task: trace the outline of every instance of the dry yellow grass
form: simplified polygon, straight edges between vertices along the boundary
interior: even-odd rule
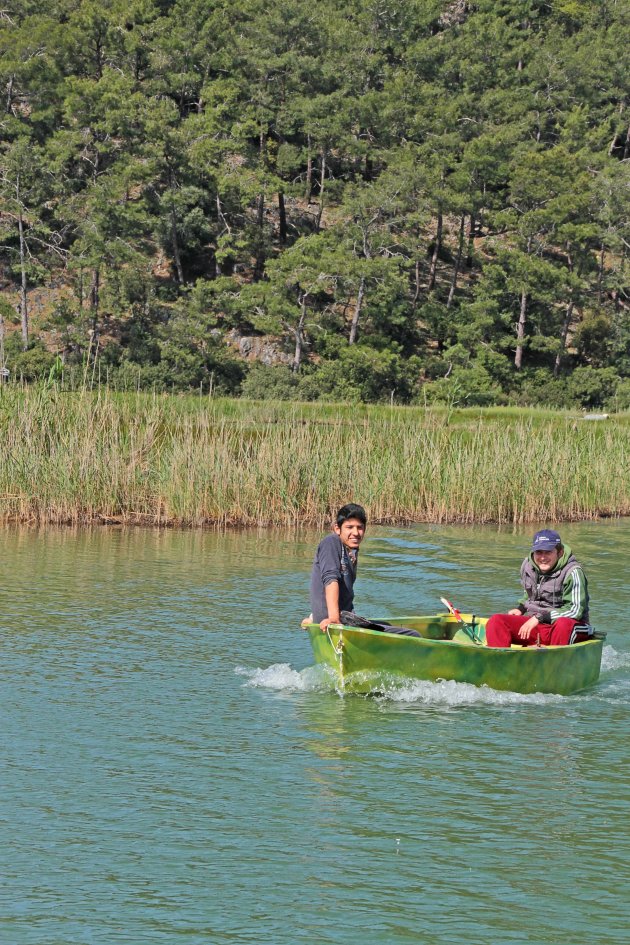
[[[55,389],[17,391],[5,388],[0,397],[0,520],[45,523],[117,522],[191,526],[214,525],[322,525],[336,508],[351,498],[365,505],[373,522],[497,523],[571,520],[630,514],[630,439],[627,418],[589,424],[572,415],[535,412],[430,411],[426,409],[269,404],[176,397],[83,392],[65,393]]]

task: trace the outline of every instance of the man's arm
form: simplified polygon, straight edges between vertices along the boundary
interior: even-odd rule
[[[340,608],[339,604],[340,592],[340,584],[342,580],[341,562],[342,550],[342,545],[339,539],[333,539],[331,535],[320,545],[319,554],[319,563],[321,578],[324,588],[324,594],[326,603],[327,617],[320,622],[321,629],[325,630],[330,623],[340,623]]]
[[[320,622],[320,627],[324,632],[330,623],[340,623],[341,621],[339,606],[339,585],[338,581],[334,580],[327,584],[324,587],[328,615],[329,616]]]
[[[550,619],[552,623],[563,616],[576,620],[582,619],[587,607],[587,583],[585,575],[581,567],[575,567],[568,574],[563,585],[563,599],[560,608],[550,610]]]

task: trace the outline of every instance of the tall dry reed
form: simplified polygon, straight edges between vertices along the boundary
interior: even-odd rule
[[[66,523],[93,522],[135,522],[170,525],[323,524],[337,507],[350,499],[364,503],[373,522],[505,522],[554,521],[630,514],[630,442],[628,421],[612,419],[598,424],[562,414],[433,411],[407,408],[353,408],[312,405],[252,404],[179,397],[43,390],[17,391],[5,388],[0,395],[0,520]]]

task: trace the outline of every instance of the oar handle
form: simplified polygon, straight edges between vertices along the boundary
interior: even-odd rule
[[[474,621],[474,615],[472,619],[472,627],[468,622],[464,620],[459,610],[452,605],[450,601],[443,597],[439,598],[447,608],[450,613],[455,617],[458,622],[462,624],[465,631],[474,643],[480,644],[475,634]]]
[[[452,615],[455,616],[458,621],[464,623],[463,619],[460,612],[445,598],[441,596],[440,600],[447,608]]]

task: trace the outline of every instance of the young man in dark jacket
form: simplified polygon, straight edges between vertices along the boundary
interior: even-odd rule
[[[513,642],[524,646],[537,644],[550,645],[567,645],[588,637],[593,632],[588,624],[589,616],[588,609],[589,597],[586,577],[581,566],[574,557],[569,546],[563,544],[557,531],[546,529],[535,533],[531,552],[521,565],[521,581],[525,594],[517,606],[504,614],[495,614],[488,621],[486,628],[486,644],[491,647],[509,647]]]
[[[311,575],[310,593],[312,613],[312,621],[320,624],[321,629],[325,630],[330,623],[341,623],[341,611],[352,611],[354,595],[353,589],[357,572],[359,547],[365,535],[367,520],[366,513],[362,506],[351,502],[339,509],[333,527],[333,532],[321,541],[317,549]]]
[[[354,503],[347,503],[338,512],[333,527],[333,532],[321,541],[316,552],[311,574],[310,594],[312,614],[302,622],[303,626],[313,622],[318,623],[325,632],[330,624],[340,624],[402,635],[420,637],[415,629],[367,620],[353,613],[354,589],[358,560],[358,549],[365,535],[367,518],[364,508]]]

